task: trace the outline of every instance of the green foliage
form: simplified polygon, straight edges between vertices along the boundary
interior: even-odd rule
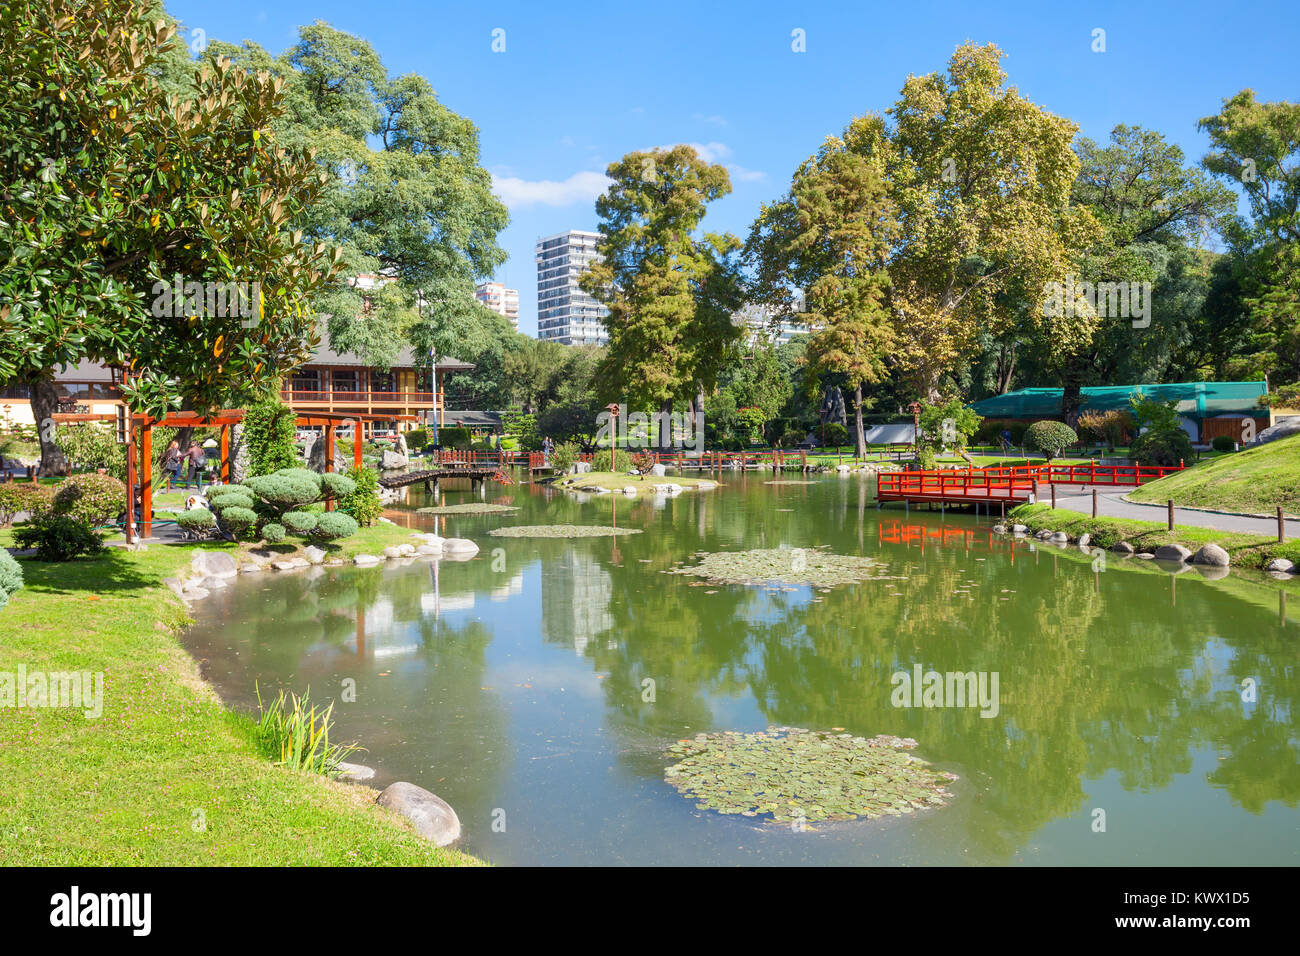
[[[320,475],[322,494],[338,499],[351,495],[356,491],[355,482],[345,474],[328,472]]]
[[[937,404],[922,402],[919,416],[921,433],[918,442],[936,450],[944,448],[964,449],[979,429],[982,418],[959,398],[954,397]]]
[[[280,523],[270,522],[263,525],[261,532],[264,541],[270,544],[274,544],[282,542],[286,536],[286,528]]]
[[[1133,418],[1139,427],[1154,432],[1165,432],[1180,429],[1177,402],[1173,400],[1164,400],[1154,397],[1148,397],[1136,390],[1130,397],[1130,405],[1133,410]]]
[[[92,470],[102,467],[111,475],[124,480],[126,473],[125,446],[117,442],[115,430],[108,426],[93,422],[59,424],[56,429],[55,441],[62,450],[70,465],[78,469]]]
[[[1078,438],[1074,430],[1064,423],[1053,420],[1043,420],[1031,424],[1025,432],[1023,439],[1025,446],[1040,451],[1049,462],[1064,449],[1078,443]]]
[[[378,491],[378,475],[373,470],[350,468],[346,474],[354,482],[354,491],[338,500],[339,511],[352,517],[359,525],[369,526],[383,513],[383,506]]]
[[[1179,427],[1162,431],[1148,430],[1130,442],[1130,456],[1140,464],[1174,466],[1194,460],[1195,454],[1189,435]]]
[[[258,517],[253,510],[241,507],[229,507],[221,512],[220,517],[221,524],[229,534],[237,540],[254,540]]]
[[[359,526],[357,521],[351,516],[340,511],[324,512],[319,516],[315,527],[310,534],[311,538],[318,541],[325,541],[348,537],[356,533]]]
[[[1084,411],[1078,418],[1079,434],[1100,442],[1104,442],[1112,449],[1124,443],[1128,437],[1135,429],[1135,424],[1131,415],[1124,410],[1114,409],[1103,412]]]
[[[0,484],[0,527],[8,527],[17,515],[24,512],[33,513],[48,510],[52,504],[53,491],[49,486],[13,481]]]
[[[1222,435],[1214,437],[1211,441],[1211,445],[1214,450],[1220,452],[1227,452],[1232,451],[1235,447],[1235,441],[1229,436]]]
[[[203,493],[204,497],[209,501],[216,497],[230,493],[242,494],[251,496],[253,493],[250,488],[243,484],[231,484],[223,485],[215,484],[207,486]]]
[[[578,461],[580,452],[579,446],[573,442],[563,442],[554,446],[550,456],[550,462],[558,474],[567,473],[574,463]]]
[[[210,497],[208,503],[212,511],[217,514],[223,513],[226,508],[237,507],[250,510],[254,508],[255,501],[250,494],[239,492],[231,491],[226,493]]]
[[[451,449],[464,450],[471,448],[472,436],[470,429],[463,427],[448,426],[438,429],[438,443],[444,449]]]
[[[300,463],[296,441],[296,414],[276,396],[270,396],[248,407],[244,421],[243,438],[249,453],[249,474],[253,476],[265,476],[280,470],[299,467]]]
[[[429,444],[430,438],[430,434],[428,429],[422,427],[409,430],[405,434],[405,438],[409,449],[414,452],[418,452],[422,450]]]
[[[216,525],[216,519],[213,513],[205,508],[199,507],[184,511],[177,515],[176,520],[177,526],[183,531],[192,536],[199,537],[215,529]]]
[[[299,535],[304,535],[315,529],[318,523],[319,517],[316,513],[304,511],[290,511],[281,516],[280,521],[289,531]]]
[[[933,447],[922,445],[917,448],[917,467],[921,469],[933,471],[937,468],[937,458]]]
[[[610,450],[606,449],[597,452],[593,455],[592,470],[598,472],[615,472],[624,473],[630,470],[632,466],[631,456],[624,449],[617,449],[612,454]]]
[[[837,422],[830,422],[825,424],[824,429],[824,445],[827,447],[838,447],[847,444],[849,440],[849,430],[843,425]],[[819,436],[823,433],[819,431]]]
[[[799,427],[794,427],[786,430],[780,437],[778,443],[779,447],[785,449],[790,449],[795,447],[802,443],[807,436],[807,430]]]
[[[0,547],[0,606],[7,604],[10,596],[23,587],[24,582],[22,569],[19,564],[6,549]]]
[[[278,512],[318,501],[321,496],[321,487],[320,476],[302,469],[286,469],[267,475],[251,477],[246,482],[248,488],[256,495]]]
[[[268,706],[263,704],[258,687],[257,692],[260,714],[258,725],[258,739],[264,755],[278,764],[292,769],[329,775],[337,774],[339,762],[358,749],[355,745],[332,745],[329,740],[333,703],[322,710],[309,703],[309,691],[301,697],[280,691],[278,697]]]
[[[103,538],[85,521],[71,515],[46,512],[34,516],[31,520],[17,527],[14,532],[14,540],[21,549],[36,549],[35,559],[42,561],[68,561],[83,555],[97,555],[104,550]]]
[[[78,474],[63,482],[54,495],[52,505],[54,513],[70,515],[93,526],[102,525],[126,511],[126,484],[111,476],[94,473]]]

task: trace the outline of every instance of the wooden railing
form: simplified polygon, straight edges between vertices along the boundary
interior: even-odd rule
[[[411,403],[416,404],[434,404],[435,393],[430,391],[347,391],[284,389],[281,394],[283,400],[290,402],[386,403],[391,404]]]
[[[883,500],[906,497],[942,497],[1011,500],[1025,499],[1039,485],[1070,484],[1132,487],[1183,470],[1182,466],[1107,465],[1091,462],[1084,464],[1053,464],[929,470],[908,470],[881,473],[878,477],[878,498]]]

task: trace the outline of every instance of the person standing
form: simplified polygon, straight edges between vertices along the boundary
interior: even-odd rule
[[[167,492],[173,490],[173,484],[179,484],[182,464],[182,454],[177,440],[172,440],[165,451],[162,460],[162,467],[167,476]]]
[[[193,441],[190,446],[185,456],[188,460],[190,469],[190,476],[195,480],[197,489],[201,494],[203,490],[203,469],[206,462],[206,454],[201,446],[197,441]],[[188,478],[185,485],[188,486]]]

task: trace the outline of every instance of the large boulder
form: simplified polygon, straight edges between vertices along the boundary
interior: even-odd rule
[[[409,461],[407,457],[393,450],[385,449],[381,454],[379,466],[381,470],[394,470],[407,467]]]
[[[191,561],[191,566],[194,576],[201,579],[211,577],[235,577],[238,573],[238,565],[235,559],[231,554],[221,551],[199,551],[194,554]]]
[[[666,466],[662,463],[657,463],[652,465],[648,473],[650,475],[656,477],[664,477],[666,474]]]
[[[1293,572],[1295,568],[1295,564],[1290,560],[1285,558],[1278,557],[1270,560],[1265,569],[1270,572],[1281,573],[1289,573]]]
[[[459,839],[461,834],[460,822],[454,810],[444,801],[431,792],[408,782],[396,782],[382,791],[377,799],[377,803],[406,817],[418,833],[438,846],[447,846]]]
[[[303,555],[311,564],[316,565],[322,564],[327,556],[325,551],[317,547],[309,545],[303,551]]]
[[[325,473],[325,449],[326,443],[323,435],[318,435],[310,441],[305,456],[308,468],[318,473]],[[344,473],[351,466],[351,462],[341,449],[336,440],[334,451],[334,459],[333,472]]]
[[[1157,548],[1154,553],[1154,559],[1162,561],[1181,562],[1186,562],[1192,554],[1190,550],[1180,545],[1164,545]]]
[[[1111,549],[1112,552],[1131,555],[1135,550],[1132,544],[1126,541],[1121,540],[1113,545]]]
[[[471,540],[462,538],[447,538],[442,541],[442,549],[445,554],[459,556],[464,555],[471,556],[478,553],[479,547],[476,543]]]
[[[1300,415],[1283,419],[1272,426],[1258,433],[1253,444],[1261,444],[1269,442],[1296,434],[1300,434]]]
[[[1227,551],[1215,543],[1208,543],[1200,548],[1192,558],[1194,564],[1216,567],[1227,567],[1230,563],[1230,557]]]

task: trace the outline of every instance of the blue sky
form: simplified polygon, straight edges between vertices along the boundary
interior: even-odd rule
[[[1076,121],[1083,134],[1103,142],[1117,123],[1140,125],[1162,132],[1195,160],[1208,148],[1195,122],[1216,112],[1222,99],[1248,86],[1265,100],[1300,99],[1300,7],[1297,3],[1139,2],[1081,4],[917,2],[889,3],[662,2],[658,3],[457,3],[222,0],[169,0],[167,11],[211,39],[256,41],[277,54],[295,42],[297,25],[320,19],[371,41],[392,75],[414,72],[427,76],[445,104],[478,124],[484,161],[511,210],[511,223],[500,239],[511,258],[495,277],[520,290],[522,332],[536,333],[534,240],[570,228],[595,229],[594,201],[607,165],[629,151],[680,142],[702,145],[707,156],[731,168],[734,193],[713,205],[705,227],[744,234],[762,202],[780,196],[796,166],[855,115],[892,106],[905,77],[943,69],[956,46],[967,40],[998,43],[1012,84],[1036,104]],[[791,50],[794,30],[804,31],[806,53]],[[504,30],[505,52],[493,52],[493,30]],[[1105,30],[1105,52],[1092,51],[1096,29]]]

